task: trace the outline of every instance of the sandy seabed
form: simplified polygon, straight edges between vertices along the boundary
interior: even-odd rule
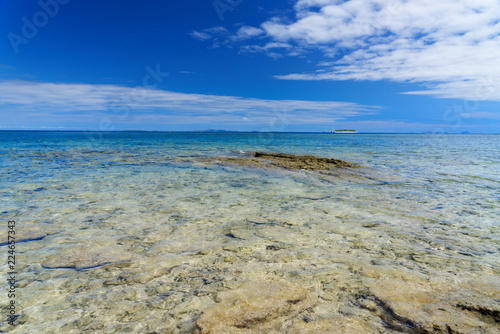
[[[496,209],[492,202],[482,202],[482,214],[472,210],[469,205],[422,189],[405,181],[364,170],[326,175],[304,170],[263,169],[198,159],[172,161],[170,168],[134,167],[134,157],[122,157],[121,163],[129,163],[124,168],[111,171],[107,169],[59,182],[52,180],[44,185],[29,183],[16,185],[15,191],[21,194],[36,189],[36,197],[19,200],[17,204],[30,210],[18,213],[18,303],[21,314],[15,327],[2,323],[1,330],[16,333],[376,333],[499,333],[500,285],[498,226],[486,222],[494,220]]]

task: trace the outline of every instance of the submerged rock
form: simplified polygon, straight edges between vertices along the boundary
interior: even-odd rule
[[[119,249],[112,247],[98,247],[94,248],[88,247],[81,247],[77,246],[62,250],[60,253],[47,257],[42,263],[42,267],[51,269],[62,268],[84,269],[113,264],[119,265],[123,263],[127,263],[131,260],[132,255]]]
[[[311,155],[303,155],[305,156],[280,153],[276,153],[254,152],[251,156],[245,157],[214,157],[205,159],[206,161],[221,164],[230,164],[262,168],[267,168],[271,167],[278,168],[283,168],[289,170],[293,170],[324,171],[330,171],[339,168],[355,168],[362,167],[356,164],[337,159],[316,157]]]
[[[310,155],[300,156],[290,154],[278,153],[273,153],[255,152],[253,157],[257,158],[269,160],[273,165],[289,169],[324,170],[341,167],[346,168],[352,168],[359,167],[358,165],[337,159],[327,158],[321,158]]]
[[[465,279],[455,282],[450,279],[428,276],[407,269],[397,268],[386,268],[374,265],[372,268],[366,267],[365,272],[376,280],[367,280],[370,291],[356,295],[357,303],[363,308],[368,309],[384,320],[388,327],[402,331],[418,333],[450,333],[454,334],[469,333],[498,333],[498,327],[500,308],[497,300],[486,297],[489,294],[497,295],[498,287],[497,281],[488,282],[483,278],[482,283],[474,279]]]
[[[374,326],[353,317],[345,316],[337,316],[339,317],[312,322],[301,321],[294,324],[287,330],[287,334],[323,334],[328,333],[335,334],[358,333],[373,333],[378,332]]]
[[[278,330],[301,312],[314,305],[314,300],[309,292],[303,288],[284,281],[249,281],[234,289],[217,295],[219,302],[206,309],[201,317],[197,320],[198,333],[202,334],[213,333],[260,333],[272,330]]]

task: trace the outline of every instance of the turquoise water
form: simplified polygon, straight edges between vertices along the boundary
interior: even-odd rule
[[[289,329],[273,329],[277,332],[314,332],[310,324],[334,323],[339,332],[343,332],[391,333],[447,327],[465,333],[498,333],[494,310],[500,310],[500,135],[326,134],[152,133],[0,132],[2,220],[16,220],[18,289],[16,296],[20,315],[14,328],[3,321],[1,329],[20,333],[125,332],[191,333],[201,329],[195,323],[207,309],[217,304],[219,292],[230,291],[242,281],[285,281],[308,290],[315,302],[307,308],[311,321],[304,322],[303,317],[290,314]],[[362,164],[362,177],[322,175],[307,171],[260,170],[204,162],[203,157],[238,156],[255,150],[331,157]],[[3,245],[2,274],[7,273],[7,246]],[[2,307],[8,305],[7,295],[2,293]]]

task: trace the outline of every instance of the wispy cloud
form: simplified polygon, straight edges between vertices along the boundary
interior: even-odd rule
[[[500,120],[500,115],[499,113],[489,112],[483,112],[479,111],[477,112],[463,113],[459,115],[464,118],[473,118],[491,120]]]
[[[0,70],[14,70],[17,68],[8,65],[0,64]]]
[[[228,35],[229,31],[225,28],[220,26],[216,26],[199,31],[194,30],[189,34],[194,38],[202,41],[212,39],[216,37]]]
[[[232,40],[238,41],[245,40],[264,34],[264,30],[259,28],[244,25],[244,26],[240,27],[236,34],[232,36]]]
[[[253,53],[263,52],[267,53],[267,55],[276,59],[282,57],[281,53],[279,53],[279,51],[288,50],[292,49],[292,45],[291,45],[287,43],[279,42],[269,42],[263,46],[257,45],[246,45],[241,47],[242,52]]]
[[[148,123],[161,124],[228,124],[261,125],[270,124],[278,118],[286,124],[320,124],[379,112],[382,107],[363,105],[351,102],[288,100],[271,100],[233,96],[224,96],[180,93],[169,91],[127,87],[112,85],[71,84],[63,83],[45,83],[21,81],[0,81],[0,114],[12,120],[31,120],[56,122],[89,122],[107,115],[123,115],[115,118],[116,123],[133,124],[139,125]]]
[[[212,48],[218,48],[222,44],[227,45],[230,40],[235,41],[238,35],[230,36],[232,34],[226,28],[219,26],[209,28],[199,31],[193,30],[190,34],[190,36],[198,40],[203,41],[212,41]]]
[[[274,17],[261,24],[259,28],[265,31],[265,39],[259,34],[259,40],[244,46],[244,50],[254,52],[268,52],[269,42],[293,46],[296,56],[315,49],[323,52],[326,60],[319,64],[320,70],[308,73],[292,73],[275,76],[279,80],[388,80],[399,82],[421,83],[426,89],[409,93],[413,94],[424,94],[442,98],[500,101],[500,67],[497,62],[500,57],[500,2],[496,0],[391,0],[298,0],[294,6],[295,14],[293,18]],[[274,49],[273,54],[290,55],[290,48]]]

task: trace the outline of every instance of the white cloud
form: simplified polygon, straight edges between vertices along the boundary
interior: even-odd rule
[[[189,34],[194,38],[200,40],[207,40],[213,37],[209,34],[205,32],[195,31],[193,31]]]
[[[213,27],[206,29],[201,30],[203,31],[197,31],[193,30],[190,34],[193,38],[204,41],[222,36],[228,35],[229,31],[225,28],[220,26],[215,26],[217,27]]]
[[[293,73],[275,77],[286,80],[387,80],[422,84],[428,89],[409,93],[474,100],[500,101],[500,68],[498,64],[500,57],[500,2],[496,0],[358,0],[298,0],[295,5],[295,18],[291,21],[276,17],[262,23],[261,27],[266,33],[267,41],[292,45],[298,50],[322,50],[325,54],[324,69],[310,73]],[[247,46],[250,50],[267,52],[265,45],[260,47],[253,45]],[[289,54],[289,50],[282,50],[282,54]]]
[[[139,124],[149,123],[162,124],[181,124],[207,123],[230,124],[269,124],[277,119],[285,124],[319,124],[336,120],[377,113],[382,107],[362,105],[350,102],[289,100],[270,100],[232,96],[224,96],[180,93],[169,91],[127,87],[112,85],[101,85],[54,83],[44,83],[21,81],[2,81],[0,85],[0,116],[8,120],[50,120],[50,122],[79,122],[102,118],[103,115],[123,115],[115,118],[117,123]]]
[[[288,44],[289,43],[277,42],[270,42],[263,46],[257,45],[246,45],[241,47],[241,51],[244,52],[253,53],[264,52],[269,56],[276,59],[281,57],[283,56],[275,51],[277,51],[276,49],[288,50],[292,50],[292,45]]]
[[[264,30],[254,27],[244,25],[244,26],[240,27],[240,28],[235,35],[230,38],[233,38],[231,39],[236,41],[249,39],[258,36],[262,34],[264,34]]]

